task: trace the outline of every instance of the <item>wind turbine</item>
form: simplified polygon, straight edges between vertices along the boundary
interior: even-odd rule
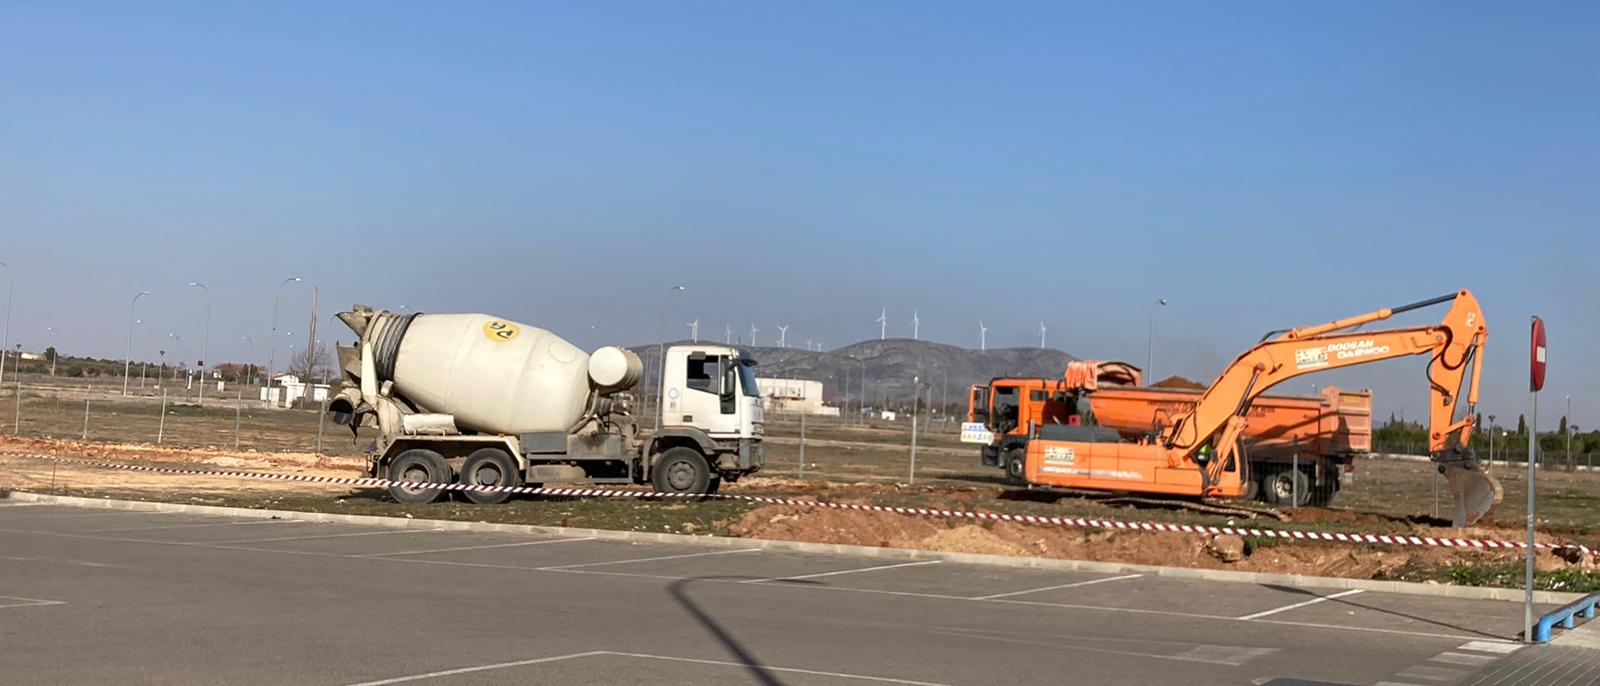
[[[731,328],[731,324],[725,324],[725,345],[731,345],[732,332]]]
[[[882,313],[876,321],[880,324],[880,341],[885,340],[886,338],[886,327],[887,325],[886,308],[884,308]]]
[[[698,318],[686,324],[691,330],[691,334],[692,342],[698,342],[698,334],[700,321]]]
[[[980,350],[986,350],[986,335],[988,328],[980,319],[979,325],[980,331]]]
[[[756,347],[756,337],[758,330],[756,326],[752,322],[751,327],[751,348]]]
[[[914,312],[912,320],[913,334],[913,340],[919,340],[919,327],[920,321],[917,310],[914,309]]]
[[[1045,347],[1047,328],[1042,320],[1040,322],[1040,334],[1041,338],[1040,347],[1041,349]]]
[[[807,351],[813,351],[813,339],[808,338],[805,342]]]
[[[790,325],[780,325],[782,324],[776,326],[780,332],[779,347],[782,348],[786,348],[786,332]]]

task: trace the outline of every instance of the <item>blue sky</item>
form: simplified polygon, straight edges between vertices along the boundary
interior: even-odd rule
[[[1552,396],[1573,395],[1577,424],[1600,413],[1595,220],[1600,204],[1600,9],[1585,3],[1202,3],[985,5],[974,3],[4,3],[0,12],[0,259],[16,268],[12,340],[111,358],[124,354],[129,297],[144,289],[135,353],[151,358],[171,333],[199,341],[204,297],[185,282],[206,281],[213,295],[212,360],[263,359],[275,284],[292,274],[320,287],[324,313],[357,302],[434,311],[487,311],[548,327],[587,347],[654,340],[667,286],[690,288],[665,300],[673,335],[698,316],[707,335],[790,324],[790,342],[814,338],[831,347],[876,335],[879,308],[889,307],[892,333],[907,335],[914,307],[926,338],[975,347],[981,318],[994,345],[1032,345],[1043,318],[1053,345],[1083,356],[1143,361],[1150,303],[1169,297],[1158,323],[1156,371],[1207,379],[1263,333],[1470,288],[1482,298],[1491,332],[1484,404],[1511,421],[1524,405],[1527,316],[1540,312],[1552,328]],[[1421,359],[1305,380],[1375,388],[1382,410],[1425,404]],[[304,333],[309,288],[286,289],[282,329]]]

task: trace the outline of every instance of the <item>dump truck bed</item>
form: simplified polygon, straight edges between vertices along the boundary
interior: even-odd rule
[[[1370,391],[1345,391],[1329,385],[1317,396],[1289,396],[1267,395],[1257,398],[1248,410],[1245,437],[1253,455],[1262,456],[1285,454],[1353,455],[1371,452],[1372,400]],[[1150,431],[1158,420],[1165,424],[1193,407],[1204,391],[1198,390],[1140,387],[1110,387],[1097,390],[1089,395],[1095,418],[1100,425],[1116,429],[1128,439]]]

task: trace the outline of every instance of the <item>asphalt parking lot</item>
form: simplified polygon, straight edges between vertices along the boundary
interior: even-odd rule
[[[5,504],[0,509],[0,664],[10,683],[104,683],[108,682],[374,684],[605,683],[908,684],[1294,684],[1463,683],[1517,650],[1520,604],[1359,591],[1322,591],[1235,583],[774,551],[493,533],[384,528],[273,519]]]

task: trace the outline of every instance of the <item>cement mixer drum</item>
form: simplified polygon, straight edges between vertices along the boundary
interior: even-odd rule
[[[548,431],[567,431],[583,414],[590,394],[589,355],[547,330],[482,314],[420,314],[407,317],[383,316],[374,325],[390,328],[405,327],[390,365],[384,365],[380,352],[380,375],[393,380],[395,391],[430,412],[454,415],[457,424],[481,432],[507,434]],[[386,332],[378,331],[375,341],[381,343]],[[381,374],[383,366],[389,366],[389,374]]]

